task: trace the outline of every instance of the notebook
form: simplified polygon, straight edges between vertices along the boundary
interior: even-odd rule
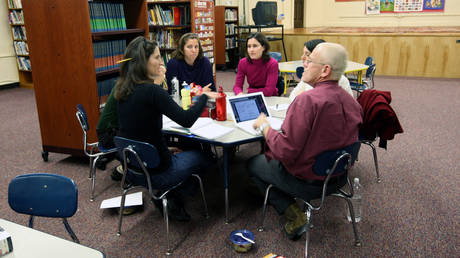
[[[262,112],[266,114],[268,122],[272,128],[276,130],[280,130],[283,120],[276,118],[272,117],[269,112],[264,96],[262,92],[254,93],[236,96],[228,98],[231,113],[232,113],[236,126],[240,128],[250,134],[255,135],[259,134],[253,127],[254,122],[259,116]]]

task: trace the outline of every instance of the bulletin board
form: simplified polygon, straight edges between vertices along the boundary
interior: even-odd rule
[[[444,12],[445,0],[365,0],[365,10],[366,14],[394,13],[399,13],[422,12]]]

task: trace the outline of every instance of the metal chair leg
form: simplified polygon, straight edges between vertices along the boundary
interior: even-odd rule
[[[32,214],[29,219],[29,225],[27,225],[31,228],[33,228],[34,217]]]
[[[172,250],[170,246],[169,228],[169,221],[168,214],[167,201],[166,197],[162,199],[163,210],[163,214],[165,223],[166,231],[167,244],[167,248],[166,255],[168,255],[168,256],[172,254]]]
[[[375,146],[372,142],[368,141],[364,142],[364,143],[372,148],[374,160],[375,169],[376,169],[377,182],[380,183],[381,181],[380,175],[379,172],[378,162],[376,148]]]
[[[62,218],[63,220],[64,225],[66,229],[70,235],[73,241],[77,243],[80,243],[79,240],[73,231],[68,222],[66,218]]]
[[[95,157],[90,157],[89,168],[90,169],[89,172],[88,178],[91,179],[92,177],[92,171],[93,163],[95,163],[94,158]]]
[[[93,202],[94,200],[95,181],[96,173],[96,163],[100,156],[98,156],[93,159],[93,160],[90,171],[91,177],[91,182],[90,197],[90,201]]]
[[[306,215],[307,219],[306,223],[307,223],[305,234],[306,241],[305,244],[305,257],[308,257],[309,238],[309,232],[312,227],[310,226],[311,224],[311,210],[308,208],[306,211]]]
[[[128,191],[129,190],[125,190],[127,189],[123,190],[120,206],[119,215],[119,219],[117,235],[120,236],[121,234],[121,228],[122,224],[123,214],[125,203],[126,195]]]
[[[352,218],[352,223],[355,239],[355,246],[359,247],[360,245],[361,247],[361,240],[360,240],[358,231],[356,225],[356,221],[354,212],[353,205],[350,199],[351,198],[344,198],[347,202],[351,218]]]
[[[201,178],[197,175],[196,174],[192,174],[192,176],[194,176],[198,180],[201,192],[203,202],[205,211],[205,218],[208,219],[210,218],[208,211],[207,203],[206,200],[204,192],[204,190]]]
[[[259,233],[260,232],[264,231],[264,221],[266,209],[268,201],[269,192],[270,190],[273,186],[271,183],[267,188],[265,192],[264,204],[263,206],[262,215],[259,228],[258,229]]]

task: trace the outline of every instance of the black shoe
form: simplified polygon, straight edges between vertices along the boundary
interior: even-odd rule
[[[111,161],[104,157],[99,158],[96,162],[95,167],[100,170],[105,170],[106,168],[107,163],[108,163]]]
[[[171,219],[176,221],[187,222],[191,220],[191,216],[188,214],[183,205],[182,201],[176,198],[172,197],[171,197],[169,198],[168,199],[168,217]],[[163,217],[163,209],[162,200],[158,199],[160,200],[153,200],[153,201],[155,205],[159,210]]]
[[[122,166],[120,165],[116,167],[112,170],[111,176],[110,174],[112,180],[117,181],[121,181],[123,175]],[[120,170],[121,168],[121,172]]]

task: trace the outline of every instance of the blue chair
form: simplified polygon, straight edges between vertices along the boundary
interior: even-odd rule
[[[365,59],[365,60],[364,64],[370,66],[372,63],[373,65],[373,57],[369,56]]]
[[[89,177],[92,181],[91,180],[90,197],[90,201],[94,201],[94,194],[96,174],[96,163],[99,158],[105,155],[108,155],[117,151],[117,149],[115,148],[106,149],[100,146],[98,142],[88,143],[87,138],[87,133],[90,129],[86,112],[82,105],[78,103],[77,107],[76,116],[79,122],[83,132],[83,150],[86,156],[88,156],[90,160],[89,165],[90,169],[89,173]],[[95,152],[97,148],[98,152]]]
[[[376,69],[376,64],[371,64],[367,69],[365,77],[363,77],[362,82],[363,83],[358,83],[356,79],[350,79],[349,77],[350,85],[351,89],[355,91],[359,94],[363,91],[369,89],[373,89],[374,87],[374,77]]]
[[[29,174],[17,176],[9,183],[8,190],[8,202],[10,207],[16,212],[30,215],[29,223],[29,227],[33,229],[34,216],[62,218],[65,227],[74,242],[80,243],[69,224],[67,218],[72,217],[78,209],[78,190],[76,185],[72,179],[60,175],[40,173],[36,174]]]
[[[123,161],[123,176],[121,182],[122,195],[119,216],[119,221],[117,235],[121,236],[121,228],[126,195],[133,190],[147,188],[149,195],[152,200],[161,200],[163,207],[163,214],[166,228],[167,246],[167,255],[173,254],[170,246],[169,229],[168,211],[167,207],[168,203],[167,196],[170,191],[180,186],[183,182],[177,184],[166,189],[155,189],[163,191],[160,196],[156,196],[153,191],[155,190],[152,186],[151,178],[148,171],[150,169],[154,169],[159,165],[160,161],[157,149],[152,144],[128,139],[116,136],[114,139],[115,145],[118,149],[118,152]],[[197,179],[199,183],[205,211],[205,217],[209,218],[207,205],[201,178],[195,174],[191,175]],[[138,178],[145,178],[146,183],[142,185],[135,185],[127,181],[126,178],[128,173],[129,173]]]
[[[269,52],[270,56],[276,60],[277,62],[281,62],[282,58],[282,56],[280,52]]]
[[[300,80],[304,71],[304,67],[302,66],[300,66],[296,68],[296,75]]]
[[[356,142],[342,149],[326,151],[320,154],[316,159],[313,169],[314,173],[321,176],[326,176],[321,193],[321,201],[318,206],[313,206],[309,201],[301,200],[304,202],[306,209],[307,224],[305,234],[306,234],[305,253],[305,257],[308,257],[309,234],[309,229],[312,228],[311,219],[312,212],[320,210],[324,202],[326,196],[334,196],[342,198],[346,200],[350,212],[355,240],[355,246],[361,246],[361,242],[358,234],[353,206],[351,200],[353,196],[353,188],[348,177],[348,172],[352,167],[358,155],[360,143]],[[347,177],[347,184],[350,190],[349,194],[340,188],[332,192],[327,190],[329,180],[330,180],[333,175],[337,176],[344,175]],[[261,221],[258,231],[263,231],[264,229],[263,223],[270,190],[274,185],[269,185],[266,189]]]

